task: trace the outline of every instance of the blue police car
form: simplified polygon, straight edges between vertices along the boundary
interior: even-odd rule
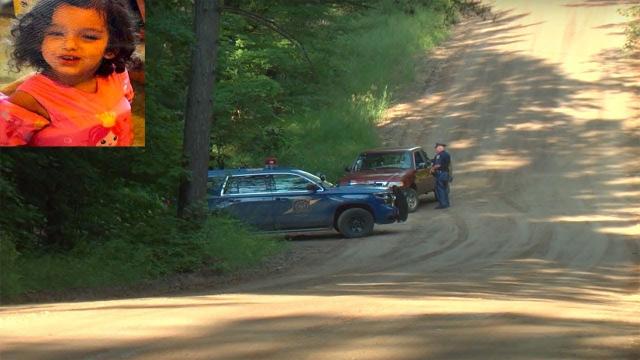
[[[345,186],[337,187],[323,179],[302,170],[291,168],[268,167],[259,169],[212,170],[208,174],[208,205],[211,210],[223,210],[260,230],[279,232],[304,232],[318,230],[335,229],[347,238],[363,237],[371,233],[375,224],[385,224],[407,220],[406,207],[399,205],[395,194],[388,189],[379,187]]]

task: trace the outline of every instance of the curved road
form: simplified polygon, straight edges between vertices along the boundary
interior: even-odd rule
[[[379,227],[373,237],[347,241],[327,236],[308,237],[292,244],[310,256],[281,275],[241,285],[219,293],[126,300],[5,307],[0,310],[0,350],[2,359],[466,359],[639,359],[640,353],[640,87],[638,63],[622,54],[624,21],[616,10],[638,1],[575,0],[561,1],[496,1],[491,17],[467,20],[457,26],[450,40],[424,60],[415,85],[390,112],[379,130],[388,145],[449,143],[457,175],[452,191],[452,209],[436,211],[430,195],[406,224]]]

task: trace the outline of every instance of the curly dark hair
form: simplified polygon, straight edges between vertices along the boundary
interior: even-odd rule
[[[111,52],[115,55],[113,59],[104,59],[96,72],[98,76],[108,76],[114,71],[118,73],[124,72],[134,50],[136,41],[134,29],[134,22],[131,10],[127,2],[123,0],[40,0],[30,11],[23,16],[12,26],[11,33],[13,39],[14,49],[12,55],[13,65],[19,72],[22,66],[29,65],[41,71],[50,69],[41,52],[41,46],[47,29],[51,24],[53,13],[60,5],[65,4],[76,7],[95,9],[104,16],[107,24],[109,39],[106,50]]]

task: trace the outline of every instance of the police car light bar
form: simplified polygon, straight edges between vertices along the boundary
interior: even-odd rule
[[[275,168],[277,165],[277,159],[274,157],[269,157],[265,159],[265,168]]]

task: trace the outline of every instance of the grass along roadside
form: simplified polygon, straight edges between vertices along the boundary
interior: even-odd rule
[[[362,16],[345,18],[336,27],[348,29],[334,39],[331,47],[334,56],[326,60],[326,66],[336,70],[333,76],[327,77],[317,85],[315,101],[309,110],[285,117],[285,129],[291,145],[279,153],[283,163],[326,174],[330,180],[335,180],[341,175],[344,165],[349,164],[361,149],[380,145],[374,125],[380,120],[397,90],[406,84],[411,82],[415,75],[414,70],[420,56],[424,56],[430,49],[448,36],[447,12],[427,7],[417,7],[411,16],[406,13],[391,1],[383,1],[379,7]]]
[[[76,293],[79,298],[94,292],[115,294],[127,292],[127,287],[134,288],[142,283],[148,283],[181,274],[204,270],[209,274],[222,274],[255,267],[267,258],[282,251],[288,244],[275,237],[251,232],[235,220],[224,217],[211,216],[202,228],[194,232],[186,232],[183,238],[175,238],[171,243],[157,244],[148,244],[123,240],[112,240],[103,244],[77,247],[69,253],[28,254],[21,257],[7,240],[0,240],[2,271],[0,277],[0,302],[5,303],[73,298]]]

